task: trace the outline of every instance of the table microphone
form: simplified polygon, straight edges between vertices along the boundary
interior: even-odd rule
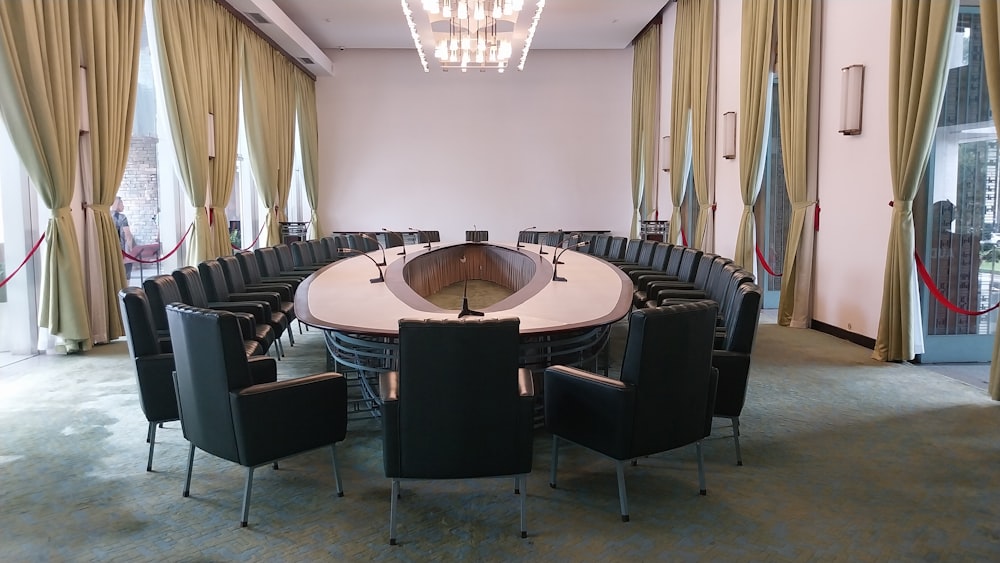
[[[381,262],[375,262],[379,266],[386,266],[385,250],[384,246],[377,240],[377,238],[363,232],[359,233],[359,235],[364,238],[369,239],[375,242],[382,253],[382,258]]]
[[[431,241],[430,237],[428,233],[422,230],[416,229],[409,227],[408,229],[412,231],[416,231],[424,236],[424,237],[426,241],[426,247],[427,249],[431,249]]]
[[[388,234],[394,234],[399,237],[400,240],[403,241],[403,245],[401,247],[402,251],[397,253],[397,255],[402,255],[405,259],[406,253],[406,248],[405,240],[400,234],[390,230],[386,228],[381,229]],[[388,244],[388,239],[387,242]]]
[[[563,262],[558,261],[558,257],[561,257],[562,254],[571,249],[585,246],[589,245],[590,242],[584,241],[574,245],[566,247],[559,251],[553,266],[553,274],[552,281],[560,281],[564,282],[568,280],[563,277],[557,276],[557,269],[559,264],[563,264]]]
[[[569,237],[563,240],[560,244],[561,246],[564,242],[565,243],[574,238],[578,238],[581,236],[578,234],[574,234]],[[553,264],[561,263],[562,262],[557,262],[557,256],[556,258],[555,253],[554,251],[553,260]],[[563,248],[569,248],[568,244],[567,246]],[[560,257],[562,253],[560,251],[559,255]],[[555,249],[558,250],[559,246]]]
[[[521,235],[522,233],[534,230],[537,227],[533,226],[532,227],[528,227],[524,229],[523,229],[519,232],[517,241],[516,248],[524,248],[524,246],[521,242]]]
[[[385,281],[382,268],[380,264],[373,258],[369,254],[364,252],[360,250],[348,248],[344,248],[341,250],[350,253],[357,253],[364,256],[370,260],[375,264],[378,269],[379,274],[378,278],[374,278],[370,279],[370,283],[377,283]]]
[[[484,316],[483,312],[473,310],[469,307],[467,293],[468,282],[469,278],[466,268],[462,268],[465,274],[464,287],[463,286],[462,308],[458,315],[458,319],[467,316]],[[466,257],[462,256],[460,260],[464,265],[466,262]]]

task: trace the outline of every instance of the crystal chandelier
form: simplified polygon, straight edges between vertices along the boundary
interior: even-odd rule
[[[511,40],[513,26],[523,5],[523,0],[422,0],[423,8],[433,18],[438,17],[447,24],[447,29],[437,29],[435,33],[435,56],[443,69],[458,68],[464,73],[468,68],[495,69],[499,72],[505,72],[513,52]]]

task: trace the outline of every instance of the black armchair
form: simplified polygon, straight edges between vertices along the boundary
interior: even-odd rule
[[[247,473],[242,510],[241,526],[247,527],[254,469],[300,453],[327,446],[331,448],[337,493],[342,497],[343,491],[338,469],[335,444],[345,438],[347,418],[346,403],[346,385],[342,375],[331,372],[276,382],[276,365],[273,359],[263,357],[250,360],[242,353],[241,338],[236,318],[227,312],[174,304],[168,306],[167,316],[175,347],[176,371],[174,376],[182,431],[191,444],[183,496],[189,496],[195,448],[246,467]]]
[[[244,273],[239,259],[235,256],[218,257],[217,261],[222,270],[226,285],[231,295],[245,295],[255,293],[277,294],[278,298],[272,306],[283,314],[290,323],[297,318],[295,313],[293,301],[295,293],[290,284],[273,282],[250,284],[244,282]],[[289,339],[290,345],[294,345],[294,332],[289,329]]]
[[[712,366],[712,350],[717,306],[709,300],[672,306],[634,311],[631,315],[620,381],[564,366],[549,367],[544,374],[545,425],[553,435],[551,475],[550,486],[556,488],[559,438],[581,445],[616,461],[622,521],[629,522],[629,512],[624,477],[624,461],[666,451],[694,443],[697,449],[700,492],[706,494],[701,440],[710,435],[718,374]]]
[[[147,437],[149,448],[146,471],[152,471],[152,464],[157,424],[178,420],[177,402],[172,375],[174,368],[173,354],[163,349],[160,338],[153,323],[152,312],[144,290],[134,287],[127,287],[119,291],[118,297],[130,354],[134,361],[141,408],[148,422]]]
[[[383,421],[383,450],[385,475],[392,480],[390,520],[390,544],[396,544],[395,526],[400,479],[458,479],[509,476],[515,476],[515,493],[520,493],[521,536],[526,537],[526,478],[532,467],[534,393],[530,370],[519,368],[519,319],[473,319],[429,320],[400,320],[399,325],[399,371],[382,374],[380,384]]]

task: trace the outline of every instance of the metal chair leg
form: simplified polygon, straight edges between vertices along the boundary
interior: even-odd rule
[[[704,463],[702,441],[696,442],[696,447],[698,466],[699,487],[701,495],[707,495],[707,490],[705,478]]]
[[[153,455],[155,444],[156,424],[150,421],[147,436],[147,441],[149,444],[149,449],[146,472],[152,472],[152,465]]]
[[[390,518],[390,537],[389,541],[390,545],[397,545],[396,536],[396,524],[397,502],[399,487],[399,482],[396,478],[392,480],[391,495]]]
[[[294,336],[294,331],[290,324],[287,331],[289,340],[289,345],[293,347],[295,345]]]
[[[616,460],[616,469],[619,493],[620,498],[621,516],[623,522],[629,522],[630,519],[628,505],[624,476],[624,469],[625,465],[624,461]]]
[[[526,517],[526,479],[527,475],[520,475],[514,479],[521,481],[519,482],[521,492],[520,497],[520,516],[521,538],[527,538]]]
[[[331,451],[333,466],[333,468],[336,485],[337,497],[343,497],[344,495],[340,473],[335,443],[331,447]]]
[[[249,508],[252,490],[252,483],[254,468],[252,467],[247,467],[247,472],[244,497],[243,501],[242,512],[241,527],[248,527],[248,520]]]
[[[556,478],[558,461],[558,437],[553,434],[552,445],[552,458],[550,474],[550,488],[557,488],[557,482]]]
[[[182,493],[182,497],[190,497],[190,488],[193,466],[193,462],[195,450],[194,443],[190,444],[186,477],[184,489]]]
[[[743,462],[741,452],[740,442],[739,438],[740,436],[739,417],[735,416],[736,417],[731,417],[734,436],[734,441],[738,466],[742,466]]]

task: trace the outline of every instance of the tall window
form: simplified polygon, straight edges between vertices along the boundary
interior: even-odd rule
[[[758,277],[764,292],[764,307],[769,308],[776,308],[780,297],[781,281],[780,275],[784,273],[784,259],[788,235],[788,224],[791,214],[791,205],[788,197],[785,178],[780,132],[780,119],[778,107],[778,77],[773,76],[771,98],[775,102],[771,104],[769,135],[765,142],[764,169],[761,189],[754,207],[755,211],[757,239],[756,244],[768,266],[776,275],[772,275],[763,267],[758,268]]]

